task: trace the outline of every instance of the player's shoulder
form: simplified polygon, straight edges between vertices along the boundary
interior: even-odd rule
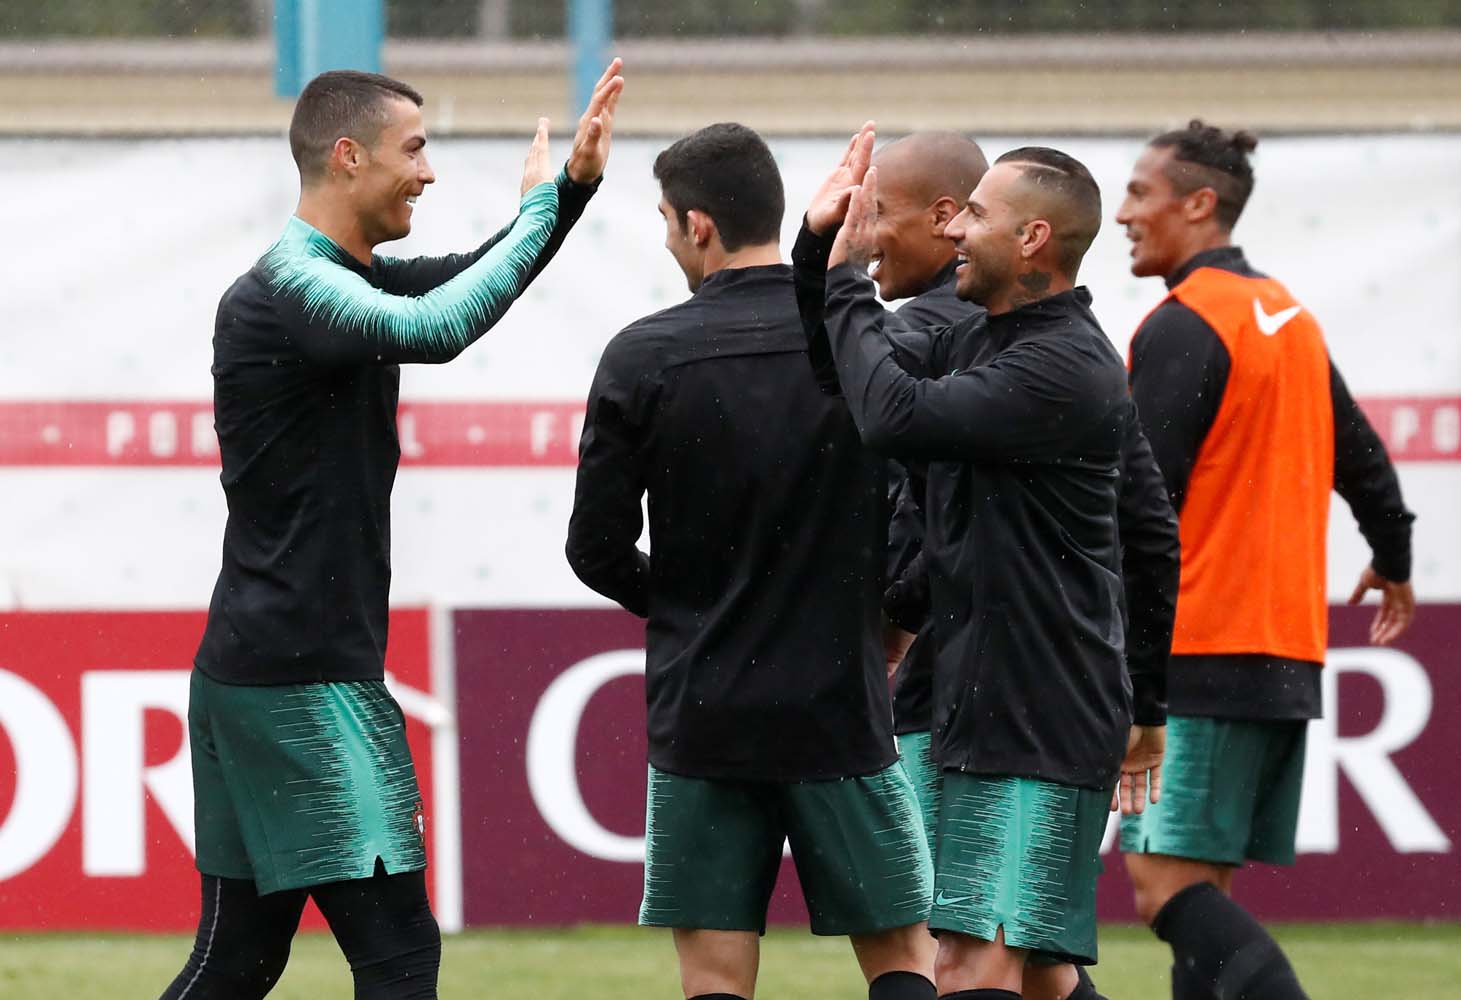
[[[262,265],[262,258],[247,271],[237,277],[220,296],[218,308],[218,317],[221,322],[226,318],[250,317],[256,315],[260,309],[268,307],[272,296],[268,274]]]
[[[601,366],[633,364],[642,370],[648,367],[663,367],[674,348],[678,333],[682,333],[687,323],[694,320],[694,300],[690,299],[639,318],[624,327],[610,339],[603,352]]]
[[[1192,305],[1170,292],[1162,301],[1145,316],[1138,326],[1133,337],[1133,350],[1159,343],[1175,348],[1188,339],[1216,336],[1215,328]]]

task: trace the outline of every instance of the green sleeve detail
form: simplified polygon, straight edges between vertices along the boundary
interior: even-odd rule
[[[507,235],[471,266],[436,288],[419,296],[394,295],[374,287],[357,272],[339,263],[339,247],[307,224],[297,223],[265,256],[264,262],[278,293],[299,298],[309,322],[325,324],[327,334],[363,336],[385,347],[452,357],[491,327],[526,286],[535,263],[553,231],[559,212],[558,187],[551,181],[538,184],[524,195],[519,215]]]

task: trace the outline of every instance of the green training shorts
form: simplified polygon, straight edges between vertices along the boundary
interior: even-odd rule
[[[924,731],[899,735],[897,739],[901,760],[915,792],[928,841],[931,858],[934,851],[934,844],[942,785],[942,774],[931,756],[931,733]]]
[[[991,942],[1002,926],[1006,945],[1030,950],[1032,959],[1044,963],[1054,960],[1093,964],[1096,960],[1096,882],[1101,870],[1099,850],[1109,813],[1110,793],[1023,777],[989,776],[949,771],[943,772],[943,796],[936,837],[935,893],[930,930],[957,932]]]
[[[1247,859],[1286,865],[1295,861],[1295,840],[1301,795],[1307,721],[1254,721],[1169,716],[1161,798],[1139,815],[1123,817],[1119,843],[1122,852],[1166,855],[1225,865],[1240,865]]]
[[[642,925],[765,932],[767,908],[781,861],[783,843],[789,841],[809,913],[812,933],[823,935],[860,935],[917,923],[927,918],[931,888],[931,864],[913,790],[900,763],[872,775],[832,780],[784,783],[705,779],[675,775],[650,766],[646,811],[645,891],[639,919]]]
[[[363,681],[267,686],[222,685],[195,669],[190,682],[189,730],[194,792],[198,871],[207,875],[255,881],[260,894],[373,875],[378,858],[390,874],[423,869],[426,863],[422,803],[405,735],[404,715],[381,681]]]

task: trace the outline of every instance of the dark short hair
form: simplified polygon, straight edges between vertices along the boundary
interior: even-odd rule
[[[1248,156],[1257,148],[1257,136],[1245,130],[1229,132],[1206,124],[1200,119],[1192,119],[1186,128],[1163,133],[1149,142],[1150,147],[1173,149],[1173,165],[1165,172],[1178,194],[1185,195],[1204,187],[1212,187],[1217,197],[1216,217],[1225,229],[1232,230],[1254,188],[1254,173]]]
[[[1010,163],[1020,168],[1027,182],[1042,195],[1054,218],[1048,218],[1059,247],[1059,262],[1068,277],[1074,278],[1085,255],[1099,230],[1101,222],[1101,199],[1098,185],[1084,164],[1065,153],[1048,147],[1022,147],[1005,153],[996,159],[996,164]]]
[[[336,141],[342,136],[351,138],[367,147],[373,147],[389,118],[386,112],[387,102],[394,99],[409,100],[419,107],[425,103],[422,95],[409,85],[383,75],[350,70],[336,70],[319,74],[307,84],[296,102],[289,131],[291,150],[303,181],[313,180],[322,175]]]
[[[702,211],[715,222],[723,246],[729,251],[778,241],[785,208],[783,183],[773,156],[762,138],[752,129],[736,123],[715,123],[683,138],[659,153],[652,170],[669,205],[674,209],[683,227],[690,210]]]

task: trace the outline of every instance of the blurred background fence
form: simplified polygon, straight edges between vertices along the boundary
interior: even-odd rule
[[[1000,33],[1132,32],[1379,31],[1461,27],[1461,2],[1450,0],[1236,0],[1218,4],[1203,0],[888,0],[728,0],[710,5],[700,0],[618,0],[613,27],[619,38],[714,36],[863,36]],[[12,38],[77,37],[246,38],[270,33],[271,0],[104,0],[0,0],[0,31]],[[517,0],[387,0],[388,34],[403,38],[557,39],[565,35],[565,5]]]
[[[1461,130],[1461,0],[1240,0],[1217,5],[1203,0],[739,0],[619,0],[613,6],[614,47],[626,57],[633,95],[618,123],[624,134],[673,134],[731,116],[773,135],[835,134],[874,116],[887,131],[950,127],[980,133],[1144,134],[1182,122],[1196,114],[1274,133]],[[0,106],[0,134],[278,134],[288,121],[289,103],[273,95],[272,0],[0,0],[0,78],[10,99]],[[544,112],[563,121],[571,102],[566,3],[531,3],[524,0],[387,0],[384,70],[414,82],[429,97],[427,125],[437,134],[517,134]]]

